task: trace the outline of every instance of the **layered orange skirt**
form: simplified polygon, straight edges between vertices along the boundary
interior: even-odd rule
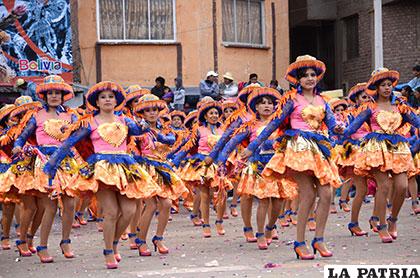
[[[217,175],[217,167],[214,163],[209,166],[205,166],[204,162],[195,163],[189,160],[184,166],[179,169],[179,176],[183,181],[188,182],[195,183],[208,184],[212,187],[218,186],[214,182]]]
[[[298,193],[297,188],[297,184],[290,181],[283,177],[279,180],[268,180],[262,176],[258,171],[256,163],[252,163],[242,170],[241,178],[238,184],[237,191],[239,195],[249,195],[254,196],[260,199],[268,198],[272,197],[292,200],[296,197]]]
[[[355,166],[355,173],[359,175],[368,176],[370,171],[377,169],[383,172],[390,172],[396,174],[407,172],[414,172],[415,168],[412,155],[408,143],[404,142],[399,142],[396,144],[392,144],[386,140],[378,140],[375,138],[371,138],[361,144],[360,150],[357,152]]]
[[[290,177],[297,172],[305,172],[316,177],[319,181],[321,185],[331,185],[336,188],[340,187],[342,183],[339,175],[338,168],[333,161],[326,158],[314,140],[305,138],[299,135],[300,136],[289,137],[284,144],[280,144],[274,155],[268,163],[262,173],[263,177],[270,180],[279,180],[285,177]]]
[[[176,174],[164,168],[157,168],[154,166],[145,164],[141,164],[150,175],[151,175],[153,179],[159,186],[161,190],[156,194],[160,197],[175,200],[179,199],[181,197],[187,197],[189,190],[184,184],[180,177]],[[169,185],[158,171],[163,171],[167,173],[170,177],[170,183]]]
[[[0,174],[0,203],[19,203],[20,201],[20,195],[17,188],[14,186],[16,182],[16,176],[12,171],[10,168],[5,172]]]
[[[117,191],[121,194],[131,198],[139,199],[148,198],[158,195],[162,191],[158,184],[154,180],[152,176],[148,174],[146,170],[138,164],[136,163],[128,165],[121,163],[110,163],[105,160],[99,160],[92,166],[93,170],[93,174],[85,177],[85,179],[77,182],[79,191],[96,193],[100,188],[104,188]],[[88,172],[92,172],[89,169]]]
[[[338,145],[334,147],[333,155],[333,159],[332,159],[337,166],[342,168],[349,167],[354,167],[354,165],[356,161],[357,153],[360,148],[358,145],[349,145],[345,144],[347,145]]]
[[[38,156],[34,158],[33,171],[18,171],[15,185],[18,189],[20,194],[47,193],[49,193],[48,189],[49,185],[49,176],[43,172],[43,170],[45,163]],[[61,163],[52,182],[52,186],[57,194],[63,194],[72,197],[78,196],[78,180],[77,182],[79,165],[75,158],[66,157]],[[17,170],[20,166],[19,164],[12,166],[12,170]],[[50,156],[46,156],[47,161]]]

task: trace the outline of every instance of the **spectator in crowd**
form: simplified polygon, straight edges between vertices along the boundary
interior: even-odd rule
[[[238,87],[236,83],[234,82],[234,78],[232,74],[230,72],[226,72],[223,76],[224,81],[219,85],[220,94],[223,99],[225,100],[231,98],[236,98],[238,94]]]
[[[258,79],[258,75],[255,73],[251,73],[249,76],[249,80],[246,84],[245,87],[249,86],[249,85],[257,83],[258,84],[261,86],[264,86],[264,83],[260,82]]]
[[[200,91],[200,99],[206,96],[212,97],[215,100],[220,100],[219,88],[218,83],[218,75],[217,73],[213,71],[209,71],[206,76],[206,79],[201,81],[199,85]]]
[[[175,108],[173,106],[174,94],[170,88],[166,86],[164,88],[164,95],[162,97],[162,101],[163,99],[166,103],[170,111],[171,111]]]
[[[158,99],[162,99],[162,98],[165,93],[164,94],[165,84],[165,80],[163,77],[159,76],[155,79],[155,81],[156,85],[151,89],[151,93],[158,97],[160,98]]]
[[[184,110],[185,98],[185,89],[183,86],[182,78],[178,77],[174,79],[175,83],[174,97],[173,102],[173,106],[175,110],[179,110],[183,111]]]
[[[25,79],[19,78],[18,78],[15,83],[15,87],[16,91],[20,93],[21,96],[30,96],[33,100],[34,101],[39,101],[39,99],[36,94],[36,85],[34,82],[28,81],[23,80]]]
[[[408,85],[414,90],[419,87],[420,87],[420,65],[417,65],[412,68],[413,72],[414,78],[408,82]]]
[[[279,86],[278,81],[276,80],[271,80],[270,83],[269,87],[275,89],[281,93],[283,95],[284,92],[282,88],[280,87]]]

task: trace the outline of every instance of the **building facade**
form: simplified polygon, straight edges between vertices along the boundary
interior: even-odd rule
[[[186,87],[196,87],[208,71],[214,70],[220,73],[231,72],[236,80],[246,81],[250,73],[257,72],[263,82],[268,82],[272,79],[279,79],[283,87],[287,85],[282,78],[289,62],[289,41],[288,2],[284,0],[78,0],[72,2],[73,24],[77,26],[73,35],[75,75],[83,85],[91,85],[102,80],[115,80],[123,85],[138,84],[147,87],[153,86],[156,76],[165,76],[168,86],[173,86],[174,77],[182,77]]]
[[[332,1],[328,0],[289,0],[291,46],[291,59],[303,52],[312,54],[326,62],[327,68],[325,87],[330,88],[342,88],[347,90],[358,82],[367,81],[374,68],[374,21],[373,0]],[[420,63],[420,1],[414,0],[382,0],[383,47],[384,67],[400,71],[401,77],[400,82],[406,82],[412,78],[412,70],[413,66]],[[303,35],[310,42],[305,45],[301,44]]]

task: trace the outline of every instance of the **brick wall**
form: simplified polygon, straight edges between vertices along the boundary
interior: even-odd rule
[[[372,49],[373,36],[372,25],[372,18],[373,14],[367,10],[357,12],[359,16],[359,57],[347,60],[342,62],[342,83],[347,83],[348,85],[347,89],[351,88],[355,83],[366,81],[372,71],[372,67],[371,66],[373,58]]]
[[[382,10],[383,16],[383,34],[384,56],[384,66],[399,71],[401,75],[401,82],[406,82],[412,78],[411,70],[414,65],[420,63],[420,50],[418,28],[420,21],[420,1],[414,0],[400,0],[384,5]],[[373,46],[374,42],[373,19],[373,9],[371,0],[363,1],[346,1],[338,2],[338,29],[344,26],[341,20],[345,17],[357,14],[359,15],[359,57],[341,62],[340,78],[341,84],[348,83],[347,89],[359,82],[367,81],[374,67],[374,59]],[[342,51],[342,41],[338,41],[338,46],[337,51]]]
[[[413,78],[412,73],[412,68],[416,63],[420,65],[420,47],[417,36],[420,36],[417,32],[416,26],[420,24],[419,20],[420,6],[420,1],[412,0],[406,0],[383,6],[383,33],[384,55],[384,66],[396,70],[400,72],[400,82],[406,82]]]

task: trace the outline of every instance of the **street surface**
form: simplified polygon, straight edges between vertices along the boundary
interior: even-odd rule
[[[73,250],[77,258],[65,260],[58,246],[60,239],[60,217],[56,218],[49,244],[49,250],[55,261],[51,264],[41,264],[37,256],[20,259],[14,247],[7,251],[0,250],[0,277],[106,277],[304,277],[323,277],[323,266],[330,264],[368,264],[381,265],[420,264],[420,233],[419,216],[410,215],[410,203],[407,199],[400,214],[398,225],[398,240],[390,244],[381,244],[378,236],[370,232],[368,237],[351,237],[347,229],[350,214],[339,210],[338,214],[330,215],[325,237],[328,245],[335,255],[331,258],[321,258],[317,256],[313,261],[297,261],[292,246],[296,227],[279,229],[280,241],[274,241],[265,252],[258,249],[256,243],[245,243],[242,231],[241,217],[225,219],[226,236],[217,236],[213,225],[212,237],[208,239],[201,238],[201,227],[192,227],[187,211],[181,207],[181,213],[173,216],[173,221],[169,223],[164,243],[171,249],[168,255],[163,256],[153,252],[151,257],[139,257],[136,251],[129,250],[128,242],[123,241],[120,247],[120,252],[123,258],[117,270],[106,270],[102,253],[102,234],[97,232],[95,223],[91,223],[79,229],[73,229],[72,234]],[[363,205],[360,219],[361,227],[368,230],[368,220],[373,207],[373,203]],[[149,234],[148,245],[152,248],[151,238],[156,225],[156,220],[154,220]],[[313,239],[313,232],[307,231],[307,241]],[[211,223],[214,223],[215,217],[214,212],[211,216]],[[11,236],[15,236],[13,228]],[[35,243],[39,242],[37,237]]]

